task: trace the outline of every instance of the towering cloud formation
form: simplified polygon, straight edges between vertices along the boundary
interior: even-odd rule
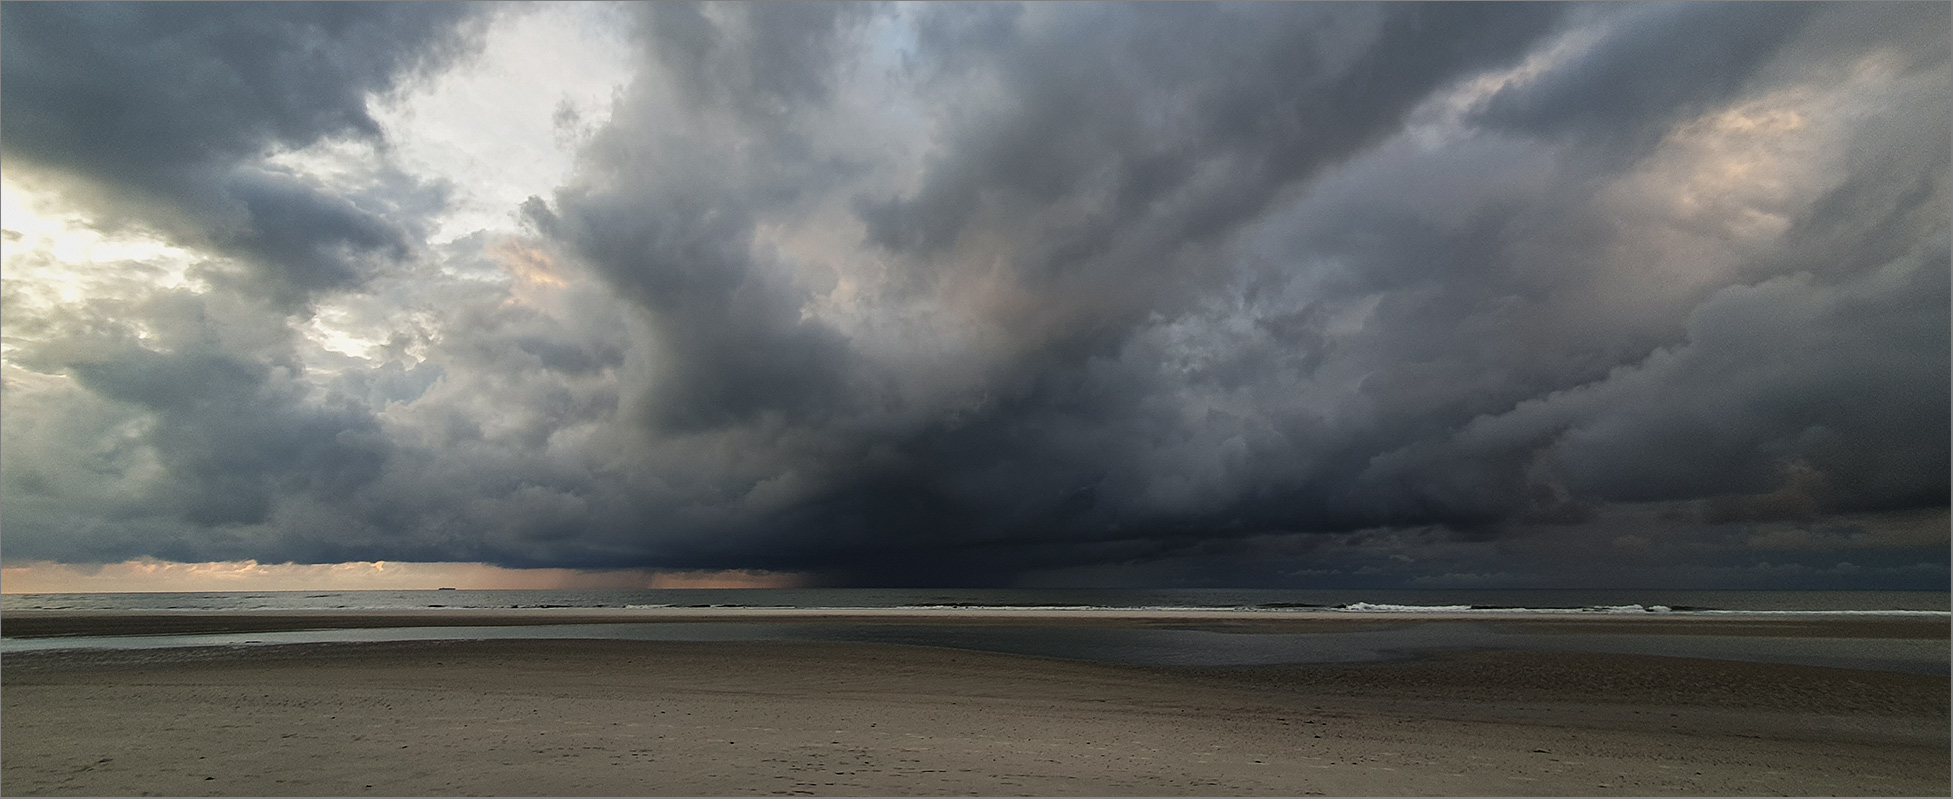
[[[855,583],[1172,582],[1522,584],[1597,579],[1714,585],[1943,583],[1948,424],[1948,45],[1943,4],[866,5],[862,4],[627,5],[633,73],[562,183],[514,209],[523,228],[436,241],[440,181],[390,159],[370,98],[448,66],[481,29],[532,14],[366,5],[351,9],[5,9],[8,168],[58,187],[101,219],[128,218],[210,258],[201,281],[10,318],[6,491],[10,559],[480,560],[510,566],[792,570]],[[353,183],[273,154],[365,141],[381,164]],[[323,308],[375,343],[360,356],[322,350],[303,315]],[[97,92],[76,63],[91,48],[112,48]],[[229,94],[187,76],[222,70],[245,76]]]

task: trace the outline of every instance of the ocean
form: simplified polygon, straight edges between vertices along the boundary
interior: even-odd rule
[[[585,590],[442,590],[422,590],[33,594],[0,594],[0,610],[257,611],[290,610],[595,608],[668,607],[867,608],[952,607],[1041,608],[1312,610],[1375,612],[1543,611],[1577,613],[1764,613],[1877,614],[1946,613],[1953,608],[1953,593],[1928,591],[1572,590],[1548,589],[1467,590],[1271,589],[614,589]]]
[[[1537,612],[1590,615],[1803,617],[1841,621],[1899,618],[1951,619],[1948,592],[1444,590],[1214,590],[673,589],[669,590],[470,590],[37,594],[0,595],[0,612],[30,610],[167,611],[412,610],[744,607],[822,609],[941,608],[1156,609],[1235,609],[1256,613],[1327,612],[1390,620],[1382,629],[1360,624],[1348,631],[1300,633],[1251,632],[1203,622],[1151,627],[829,622],[712,621],[542,624],[530,626],[436,626],[200,634],[34,638],[8,637],[0,614],[0,654],[63,650],[191,652],[200,648],[404,641],[546,639],[857,642],[929,646],[1137,665],[1232,666],[1389,661],[1471,649],[1549,650],[1675,656],[1945,674],[1949,660],[1945,639],[1676,634],[1533,633],[1496,624],[1502,614]],[[1482,614],[1484,622],[1456,618]]]

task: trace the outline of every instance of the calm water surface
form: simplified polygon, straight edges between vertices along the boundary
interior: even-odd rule
[[[36,594],[0,594],[0,611],[32,609],[122,610],[288,610],[461,608],[465,609],[683,607],[892,608],[901,607],[1236,608],[1269,610],[1369,606],[1400,608],[1550,609],[1555,610],[1662,608],[1683,612],[1720,611],[1948,611],[1953,608],[1953,593],[1925,591],[1464,590],[1261,589],[1135,590],[968,589],[608,589],[540,591],[470,590]]]
[[[1297,609],[1349,609],[1399,623],[1382,630],[1310,633],[1238,632],[1189,625],[1132,629],[1081,627],[829,623],[719,622],[426,627],[156,636],[78,637],[47,639],[0,638],[0,654],[65,649],[121,650],[194,647],[250,647],[286,644],[425,640],[598,639],[665,641],[813,641],[909,644],[1119,663],[1157,665],[1247,665],[1381,661],[1446,650],[1508,649],[1647,654],[1933,673],[1948,672],[1947,641],[1702,635],[1543,635],[1508,632],[1474,620],[1419,620],[1419,610],[1481,608],[1491,622],[1508,608],[1608,614],[1818,613],[1845,620],[1887,614],[1947,619],[1948,594],[1935,592],[1561,591],[1071,591],[773,590],[559,591],[422,591],[9,595],[0,598],[0,610],[45,609],[175,611],[467,608],[780,607],[830,608],[965,607],[1146,608],[1237,608],[1276,613]]]

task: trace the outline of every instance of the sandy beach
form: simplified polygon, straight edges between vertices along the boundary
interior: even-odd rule
[[[892,644],[507,640],[20,653],[6,657],[0,712],[0,791],[10,795],[1748,795],[1945,795],[1949,792],[1948,679],[1937,675],[1597,653],[1471,651],[1379,664],[1190,668],[1116,665]],[[140,629],[127,617],[70,613],[64,629],[69,633]],[[1946,636],[1944,621],[1863,626],[1872,635]],[[1316,620],[1312,624],[1381,624],[1383,619]],[[9,614],[4,627],[17,636],[22,616]]]

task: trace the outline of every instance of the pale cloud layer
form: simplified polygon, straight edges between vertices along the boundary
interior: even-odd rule
[[[1947,582],[1949,22],[1944,4],[800,4],[4,5],[4,226],[0,473],[8,564],[446,562],[623,573],[789,573],[832,584],[1943,586]]]

